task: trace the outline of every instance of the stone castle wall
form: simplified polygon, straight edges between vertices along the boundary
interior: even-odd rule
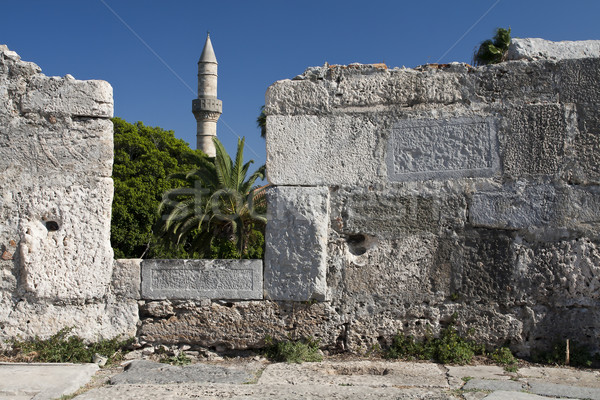
[[[0,339],[49,335],[71,325],[76,333],[89,340],[134,334],[137,318],[137,302],[118,297],[119,288],[112,285],[114,271],[119,274],[120,268],[113,269],[113,253],[110,243],[110,224],[113,183],[111,177],[113,157],[113,129],[111,119],[113,111],[112,87],[104,81],[79,81],[68,75],[62,78],[44,76],[37,65],[22,60],[5,46],[0,47]]]
[[[600,329],[600,63],[597,42],[590,46],[533,40],[514,40],[510,55],[517,59],[497,65],[475,68],[465,64],[433,65],[412,69],[388,69],[379,65],[326,66],[308,69],[302,76],[272,84],[267,93],[267,172],[273,186],[265,266],[265,295],[272,300],[322,300],[350,348],[365,348],[388,341],[396,332],[423,335],[430,326],[434,332],[455,317],[460,330],[474,329],[474,338],[494,346],[507,342],[521,354],[566,338],[597,348]],[[305,208],[317,203],[319,212],[307,214]],[[295,246],[287,246],[291,236]]]
[[[598,350],[600,273],[600,63],[598,42],[559,43],[528,39],[514,41],[508,63],[476,68],[463,64],[433,65],[410,69],[389,69],[381,64],[313,67],[294,79],[275,83],[267,92],[267,168],[271,184],[264,278],[257,263],[234,269],[226,263],[113,260],[109,233],[112,192],[112,88],[105,82],[43,76],[35,64],[23,62],[3,45],[0,49],[0,338],[46,336],[68,325],[86,339],[136,334],[148,343],[188,343],[221,349],[262,348],[266,335],[278,339],[315,336],[324,347],[362,352],[388,343],[397,332],[420,335],[438,330],[455,319],[459,329],[492,346],[508,343],[522,356],[566,337]],[[252,278],[252,285],[229,277],[235,269]],[[200,288],[207,293],[187,293]]]

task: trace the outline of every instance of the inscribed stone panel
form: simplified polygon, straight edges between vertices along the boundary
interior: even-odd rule
[[[200,299],[204,298],[219,299],[262,299],[262,260],[143,260],[142,265],[142,299]]]
[[[495,127],[491,120],[475,116],[436,120],[432,119],[399,121],[393,126],[387,149],[387,157],[388,175],[391,181],[405,181],[435,179],[448,179],[466,177],[490,177],[498,170],[498,162]]]

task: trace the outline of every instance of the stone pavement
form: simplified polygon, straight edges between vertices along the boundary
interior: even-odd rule
[[[180,367],[134,359],[123,372],[117,371],[103,384],[75,396],[76,400],[133,399],[321,399],[401,399],[528,400],[553,398],[572,399],[600,399],[600,372],[567,368],[539,367],[522,368],[516,373],[509,373],[496,366],[447,366],[424,362],[400,362],[376,360],[344,361],[326,361],[319,363],[289,364],[272,364],[265,361],[234,361],[201,363]],[[94,365],[5,364],[0,364],[0,399],[52,399],[73,391],[86,383],[97,369]],[[75,375],[79,376],[79,381],[73,381]],[[73,374],[74,369],[81,373]]]
[[[0,399],[22,400],[27,399],[48,400],[57,398],[74,392],[90,381],[92,377],[100,368],[95,364],[75,364],[17,363],[0,363]]]

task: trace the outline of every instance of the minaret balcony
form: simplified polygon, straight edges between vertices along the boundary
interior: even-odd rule
[[[222,113],[222,101],[217,99],[209,98],[201,98],[192,100],[192,113],[201,112],[207,112]]]

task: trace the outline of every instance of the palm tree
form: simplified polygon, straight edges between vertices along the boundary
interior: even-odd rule
[[[266,115],[264,110],[265,106],[263,104],[260,109],[260,113],[256,120],[257,126],[261,131],[261,137],[266,140]]]
[[[204,158],[199,168],[186,174],[173,175],[173,178],[185,180],[187,186],[167,191],[164,195],[158,210],[160,215],[160,229],[170,242],[178,244],[187,242],[190,251],[198,251],[202,254],[207,254],[212,244],[219,240],[226,240],[235,244],[241,258],[246,255],[249,235],[255,224],[266,224],[266,204],[264,196],[265,187],[259,188],[254,187],[256,180],[265,176],[265,165],[260,167],[248,177],[247,176],[252,160],[244,164],[243,153],[245,138],[239,139],[235,160],[230,157],[219,140],[214,138],[216,153],[215,159]]]

